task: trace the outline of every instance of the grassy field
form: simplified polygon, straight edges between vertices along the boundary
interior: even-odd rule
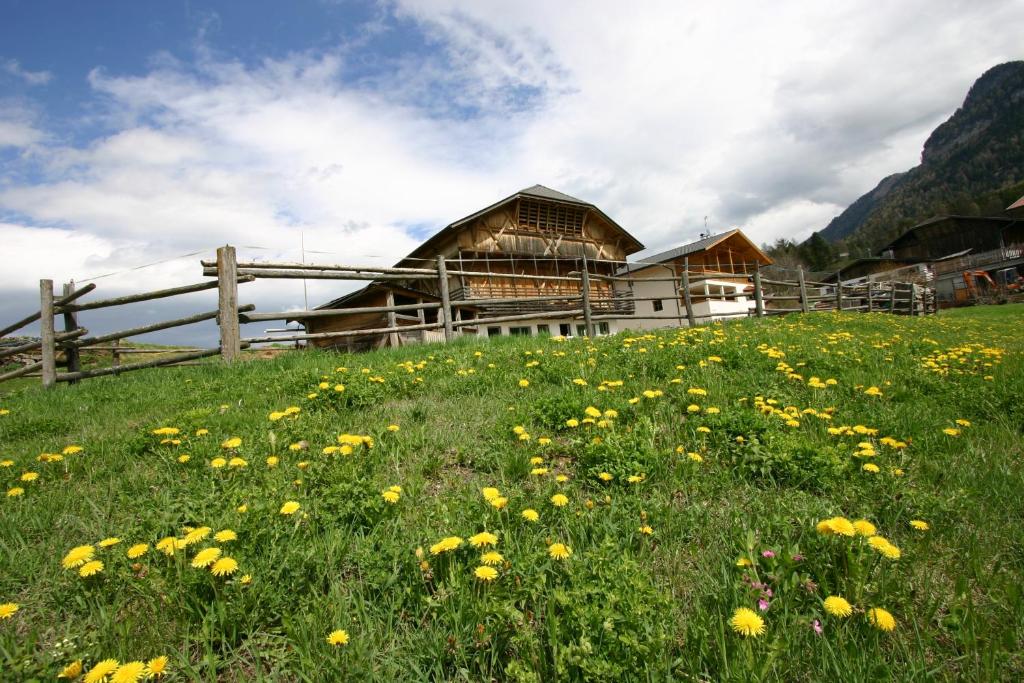
[[[306,352],[263,362],[137,372],[44,393],[30,387],[0,400],[0,473],[7,495],[0,500],[0,680],[49,680],[81,661],[83,680],[131,681],[162,673],[161,680],[529,680],[1021,680],[1024,676],[1024,518],[1022,454],[1024,423],[1024,306],[1002,306],[922,318],[824,313],[593,340],[505,339],[348,356]]]

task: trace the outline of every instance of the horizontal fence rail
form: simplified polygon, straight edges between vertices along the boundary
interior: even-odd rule
[[[608,321],[616,321],[620,329],[668,326],[697,325],[706,321],[830,311],[923,315],[936,312],[935,290],[915,283],[875,282],[847,285],[808,280],[799,268],[794,280],[764,277],[756,264],[742,264],[743,272],[691,269],[687,256],[681,263],[641,264],[589,259],[584,255],[558,258],[516,259],[491,258],[421,259],[425,267],[393,267],[283,262],[238,261],[233,246],[218,248],[216,260],[201,260],[203,276],[215,278],[206,282],[86,302],[80,299],[97,288],[92,284],[76,289],[73,283],[65,284],[62,296],[55,296],[51,280],[40,280],[40,310],[3,329],[0,335],[0,362],[19,362],[21,366],[0,374],[0,381],[28,376],[41,376],[44,387],[147,368],[195,364],[202,359],[218,355],[228,364],[253,344],[316,342],[328,340],[396,346],[412,341],[451,341],[459,335],[484,333],[479,329],[511,323],[554,321],[591,337]],[[254,304],[239,305],[238,286],[260,279],[325,279],[382,283],[373,293],[384,305],[360,305],[290,311],[257,311]],[[218,309],[92,336],[78,322],[78,313],[215,289],[218,293]],[[134,348],[121,346],[121,339],[213,320],[219,325],[220,345],[216,348]],[[266,330],[266,334],[241,337],[240,324],[270,321],[296,321],[306,328]],[[40,339],[4,344],[2,337],[38,320],[41,328]],[[82,369],[81,352],[111,353],[112,366]],[[555,274],[525,271],[532,265],[555,262]],[[162,357],[125,364],[120,359],[135,354],[158,354]],[[315,330],[320,324],[349,325],[348,329]],[[516,273],[490,270],[492,264],[506,264]],[[63,330],[55,330],[56,317],[62,318]],[[558,272],[558,263],[575,264]]]

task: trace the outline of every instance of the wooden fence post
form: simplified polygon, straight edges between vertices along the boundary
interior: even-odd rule
[[[121,364],[121,355],[119,352],[120,343],[121,339],[116,339],[112,341],[111,355],[112,353],[112,367],[119,367]]]
[[[52,388],[56,383],[56,351],[55,346],[53,280],[43,279],[40,283],[40,309],[41,365],[42,384],[44,388]]]
[[[218,303],[218,322],[220,333],[220,353],[222,360],[226,363],[233,363],[241,353],[238,311],[237,272],[237,263],[235,247],[226,245],[217,249]]]
[[[386,316],[387,322],[387,327],[392,328],[397,327],[397,316],[396,312],[392,310],[387,312]],[[389,334],[389,346],[392,348],[396,348],[399,346],[400,342],[398,333],[393,332]],[[388,289],[386,295],[386,306],[390,307],[394,307],[394,294],[392,290]]]
[[[753,275],[755,305],[756,315],[759,317],[764,317],[765,313],[764,309],[763,290],[759,270],[759,263],[756,263]]]
[[[895,314],[896,310],[896,305],[897,283],[891,280],[890,285],[889,313],[890,314]]]
[[[687,316],[688,326],[692,327],[696,326],[696,321],[693,309],[690,288],[688,256],[685,256],[682,277],[682,285],[685,307]]]
[[[593,339],[595,335],[592,317],[591,297],[588,264],[585,252],[583,256],[581,276],[581,290],[583,311],[586,334],[588,338]]]
[[[454,334],[452,323],[452,313],[449,288],[448,278],[445,260],[442,254],[437,257],[437,267],[439,286],[441,297],[441,308],[439,312],[443,317],[444,333],[445,341],[448,342],[452,341]]]
[[[910,287],[910,298],[908,310],[908,314],[912,317],[915,315],[917,292],[917,285],[911,282]]]
[[[67,367],[69,372],[76,372],[81,371],[80,352],[77,346],[68,344],[64,346],[64,350],[67,361]],[[78,328],[77,315],[74,311],[63,313],[63,328],[65,332],[70,332]],[[63,285],[63,299],[74,293],[75,287],[74,282],[72,281]],[[72,380],[72,383],[77,383],[78,380]]]
[[[868,313],[873,312],[873,304],[872,283],[869,279],[866,283],[867,291]]]
[[[838,272],[836,274],[837,289],[836,287],[836,301],[837,309],[840,313],[843,309],[843,304],[842,285],[840,277],[842,273]]]
[[[802,266],[798,266],[798,281],[800,301],[801,309],[803,313],[808,313],[809,309],[804,274]]]

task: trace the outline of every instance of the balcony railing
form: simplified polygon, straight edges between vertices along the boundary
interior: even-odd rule
[[[944,261],[935,262],[932,269],[936,275],[952,273],[1024,258],[1024,246],[1011,246],[964,256]]]

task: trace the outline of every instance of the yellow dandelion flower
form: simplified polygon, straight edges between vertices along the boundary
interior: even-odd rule
[[[579,426],[580,422],[576,419],[568,419],[565,423],[567,427],[574,428]]]
[[[252,582],[252,578],[250,574],[246,574],[241,577],[240,576],[239,582],[243,585],[248,585]]]
[[[870,537],[876,534],[876,527],[870,522],[864,519],[860,519],[853,522],[853,525],[857,534],[866,537]]]
[[[503,496],[499,496],[490,500],[489,504],[496,509],[500,510],[507,506],[508,502],[508,498]]]
[[[762,635],[766,629],[764,620],[754,611],[748,608],[742,607],[735,610],[733,615],[729,621],[730,625],[735,632],[746,637],[756,637]]]
[[[92,560],[82,565],[79,569],[79,573],[81,577],[91,577],[103,571],[104,565],[102,561],[96,560]]]
[[[497,570],[490,566],[479,566],[474,571],[475,576],[481,581],[488,582],[495,580],[497,578],[498,574]]]
[[[549,544],[548,553],[551,558],[559,561],[567,559],[571,556],[572,552],[571,548],[562,543],[554,543],[550,545]]]
[[[119,662],[114,659],[107,659],[99,662],[87,672],[84,679],[84,683],[100,683],[105,680],[119,667]]]
[[[65,569],[69,569],[80,566],[92,559],[95,552],[94,546],[90,545],[82,545],[73,548],[66,554],[61,563]]]
[[[246,467],[248,465],[247,461],[240,457],[235,456],[231,458],[228,462],[228,466],[234,468]]]
[[[890,632],[894,630],[896,626],[896,621],[892,614],[882,608],[872,608],[868,610],[867,616],[870,623],[878,629],[886,632]]]
[[[195,436],[199,437],[204,436],[209,434],[209,430],[204,428],[196,429]]]
[[[57,677],[72,680],[78,677],[81,673],[83,668],[81,660],[76,660],[64,667]]]
[[[146,667],[145,663],[141,661],[134,661],[123,664],[119,667],[110,678],[110,683],[137,683],[145,676]]]
[[[653,534],[653,528],[648,525],[643,525],[638,529],[640,533],[645,535],[649,535]]]
[[[483,554],[481,557],[481,562],[486,565],[497,566],[501,564],[504,560],[503,556],[498,551],[491,551]]]
[[[751,561],[746,557],[739,557],[735,563],[737,567],[747,567],[752,565]]]
[[[545,467],[538,467],[531,470],[530,474],[534,476],[541,476],[546,475],[549,471],[549,469]]]
[[[127,551],[126,554],[129,559],[136,559],[147,553],[150,545],[143,543],[132,545]]]
[[[849,617],[852,613],[852,607],[847,600],[840,596],[828,596],[823,602],[824,610],[833,616],[842,618]]]
[[[391,432],[398,432],[400,429],[399,425],[395,424],[391,424],[387,426],[387,430]]]
[[[148,661],[146,667],[146,673],[147,677],[160,677],[166,674],[168,658],[165,656],[159,656]]]
[[[189,530],[188,530],[182,541],[182,545],[185,546],[191,545],[204,539],[209,535],[212,530],[210,527],[204,526]]]
[[[122,539],[115,537],[110,537],[102,540],[97,543],[97,545],[103,548],[107,548],[120,543]]]
[[[551,496],[550,500],[553,505],[557,507],[562,507],[568,505],[569,499],[564,494],[558,493]]]
[[[19,609],[19,605],[15,603],[4,603],[0,605],[0,619],[10,619]]]
[[[221,457],[217,457],[210,461],[211,468],[218,469],[223,468],[227,464],[227,460]]]
[[[215,562],[210,568],[213,575],[218,577],[232,574],[237,570],[238,566],[237,561],[230,557],[222,557]]]
[[[539,519],[539,514],[536,510],[529,508],[522,510],[521,514],[522,518],[529,522],[537,522]]]
[[[496,545],[498,541],[498,537],[495,534],[484,531],[469,537],[468,541],[473,547],[477,548]]]
[[[598,478],[605,482],[609,482],[613,480],[614,476],[607,472],[602,472],[598,474]]]
[[[247,505],[245,504],[240,504],[235,510],[239,513],[246,513],[248,509]]]
[[[178,456],[177,460],[178,462],[183,464],[189,462],[189,461],[192,457],[188,454],[183,454],[179,456]]]
[[[451,536],[443,539],[430,547],[430,553],[433,555],[437,555],[448,552],[452,552],[462,546],[463,540],[461,537],[455,536]]]
[[[349,642],[349,635],[347,631],[342,629],[337,629],[328,634],[326,638],[327,643],[333,646],[346,646]]]
[[[390,490],[386,490],[381,493],[382,497],[387,503],[391,504],[395,504],[399,501],[400,497],[400,493]]]
[[[242,439],[239,437],[232,437],[222,442],[221,447],[224,449],[234,449],[239,448],[242,444]]]
[[[886,539],[880,536],[874,536],[868,539],[869,545],[885,557],[889,559],[896,560],[901,557],[901,552],[899,548],[892,544]]]
[[[930,528],[927,522],[920,520],[911,520],[909,523],[910,526],[915,529],[921,531],[926,531]]]
[[[216,547],[209,547],[198,552],[192,560],[191,565],[194,568],[198,568],[202,569],[207,567],[219,558],[221,554],[221,550]]]
[[[11,487],[7,492],[7,497],[16,497],[20,496],[24,494],[24,489],[21,487]]]
[[[961,435],[961,430],[954,428],[945,428],[942,430],[944,434],[955,437]]]
[[[26,472],[20,476],[20,480],[24,482],[30,482],[34,481],[38,478],[39,474],[36,472]]]
[[[157,542],[156,548],[168,556],[172,556],[174,555],[178,545],[178,540],[174,537],[166,537]]]
[[[524,388],[528,387],[530,384],[529,380],[525,379],[520,379],[518,383],[518,387]]]
[[[500,496],[500,492],[497,488],[491,487],[486,487],[480,490],[485,500],[489,501]]]
[[[279,511],[280,515],[291,515],[300,509],[301,505],[295,501],[286,501],[281,507]]]

